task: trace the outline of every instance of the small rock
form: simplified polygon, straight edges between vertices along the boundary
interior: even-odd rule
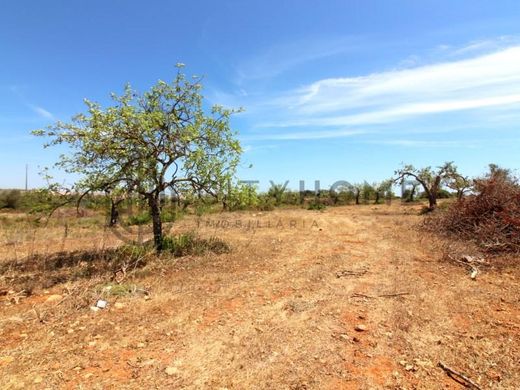
[[[405,366],[405,370],[408,371],[415,371],[415,369],[414,365],[410,364],[406,364]]]
[[[177,367],[170,366],[165,369],[165,373],[170,376],[175,375],[179,372],[177,371],[179,371]]]
[[[47,297],[46,302],[49,303],[56,302],[62,300],[63,296],[58,294],[54,294]]]
[[[37,384],[42,382],[43,380],[44,379],[40,376],[36,376],[34,379],[33,383]]]
[[[115,304],[114,302],[114,308],[118,309],[122,309],[126,306],[124,304],[120,302],[116,302]]]
[[[349,338],[347,334],[341,334],[340,337],[342,340],[347,341],[349,340]]]
[[[99,308],[95,306],[91,306],[90,309],[91,311],[96,312],[100,310]]]
[[[92,373],[86,373],[84,376],[85,379],[89,379],[91,377],[95,375]]]
[[[414,361],[415,365],[424,368],[433,368],[434,366],[434,365],[430,360],[426,360],[414,359]]]
[[[361,324],[357,324],[359,325],[356,325],[354,329],[359,332],[363,332],[367,330],[368,329],[366,325]]]
[[[137,344],[137,348],[145,348],[145,343],[144,343],[141,342]]]

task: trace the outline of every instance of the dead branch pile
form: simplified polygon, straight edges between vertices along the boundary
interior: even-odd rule
[[[508,252],[520,252],[520,187],[516,182],[498,177],[492,177],[487,179],[477,181],[475,187],[475,194],[460,200],[450,207],[444,212],[430,217],[425,225],[429,227],[449,234],[453,234],[460,238],[474,241],[485,251],[489,253]]]

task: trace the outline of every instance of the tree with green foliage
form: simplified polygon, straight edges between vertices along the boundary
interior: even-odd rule
[[[268,191],[268,195],[274,198],[275,200],[275,205],[279,207],[282,203],[284,198],[284,194],[286,193],[287,189],[287,182],[283,184],[276,184],[272,182],[271,181],[271,186]]]
[[[405,179],[410,177],[416,180],[423,188],[429,203],[428,209],[431,211],[437,207],[437,200],[439,191],[442,185],[448,182],[458,175],[456,166],[451,162],[447,162],[435,170],[430,167],[426,167],[421,169],[417,169],[412,165],[406,165],[400,169],[395,171],[396,179],[395,177],[394,182],[401,184],[405,181]]]
[[[393,181],[392,179],[388,179],[383,181],[379,183],[374,183],[372,187],[374,190],[375,197],[374,204],[379,204],[380,200],[382,197],[387,199],[390,197],[391,200],[391,193],[392,189]]]
[[[360,199],[362,194],[363,184],[361,184],[357,183],[353,185],[353,192],[356,206],[360,204]]]
[[[458,174],[455,174],[452,178],[447,184],[447,187],[456,192],[456,196],[459,201],[464,197],[464,194],[470,190],[473,184],[473,182],[469,177]]]
[[[258,204],[258,192],[256,186],[248,185],[245,183],[240,183],[240,182],[232,186],[231,183],[223,201],[223,206],[224,210],[230,211],[243,210],[256,207]]]
[[[179,187],[190,186],[196,190],[210,192],[221,183],[231,180],[240,158],[241,147],[229,123],[230,117],[235,111],[214,105],[209,112],[204,111],[200,77],[186,78],[182,71],[183,64],[177,64],[177,74],[172,82],[159,81],[147,92],[140,94],[127,85],[122,95],[111,94],[115,105],[103,109],[100,104],[85,100],[88,112],[75,115],[70,123],[60,121],[44,130],[36,130],[33,134],[51,138],[46,146],[66,144],[72,153],[62,156],[55,165],[68,173],[80,175],[81,179],[75,184],[75,190],[83,193],[104,192],[108,189],[119,187],[130,193],[136,194],[147,203],[152,220],[155,249],[162,251],[163,234],[161,220],[161,193],[168,190],[175,192]]]
[[[370,200],[375,192],[375,191],[374,187],[367,182],[365,181],[362,186],[361,190],[363,201],[364,204],[368,204]]]
[[[414,181],[410,184],[411,187],[406,188],[402,193],[402,199],[406,202],[414,202],[415,200],[415,196],[417,193],[417,188],[419,184],[418,182]]]
[[[488,165],[489,172],[485,174],[484,178],[487,179],[498,180],[507,182],[512,183],[516,183],[517,179],[511,170],[512,169],[502,168],[496,164],[492,163]]]

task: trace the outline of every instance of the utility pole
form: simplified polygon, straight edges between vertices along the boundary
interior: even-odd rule
[[[28,189],[28,164],[26,164],[25,175],[25,190],[27,193]]]

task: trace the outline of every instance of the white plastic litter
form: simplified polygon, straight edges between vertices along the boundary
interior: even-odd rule
[[[101,309],[105,309],[107,307],[108,303],[107,301],[103,300],[98,300],[96,304],[96,308],[97,307]]]

